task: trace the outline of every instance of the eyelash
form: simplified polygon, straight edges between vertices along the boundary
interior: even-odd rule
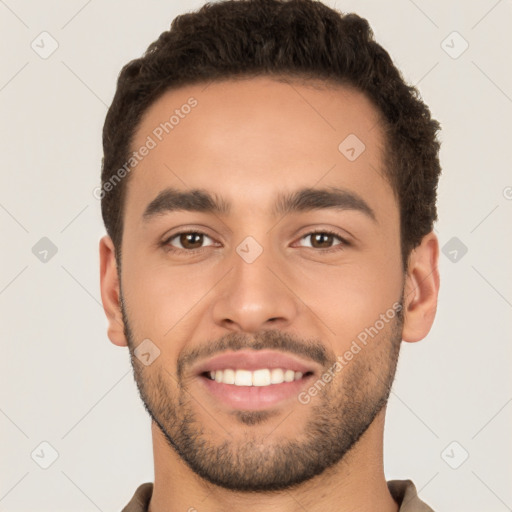
[[[206,233],[199,231],[187,231],[185,230],[180,232],[175,233],[162,242],[161,245],[166,251],[174,253],[181,253],[196,254],[209,247],[203,247],[196,249],[182,249],[171,246],[170,241],[184,234],[190,234],[203,235],[210,238]],[[309,236],[316,234],[323,234],[332,235],[338,239],[341,243],[326,249],[317,249],[313,247],[308,247],[311,249],[316,249],[317,252],[324,253],[330,253],[344,250],[345,247],[351,245],[348,241],[335,232],[327,229],[317,230],[307,233],[300,238],[300,240]]]

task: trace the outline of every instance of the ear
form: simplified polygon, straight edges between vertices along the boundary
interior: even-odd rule
[[[402,339],[408,342],[414,342],[422,340],[431,329],[436,313],[440,281],[438,267],[439,243],[435,234],[431,232],[422,239],[421,244],[412,251],[408,260],[408,269],[405,282],[404,299],[404,306],[405,312]]]
[[[100,241],[99,245],[100,259],[100,281],[101,295],[103,306],[108,322],[108,329],[107,333],[110,340],[113,344],[120,346],[128,346],[124,331],[124,324],[122,318],[120,303],[120,291],[116,260],[115,255],[114,244],[109,236],[104,236]]]

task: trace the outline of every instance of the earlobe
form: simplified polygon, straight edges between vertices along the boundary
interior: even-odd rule
[[[108,329],[107,333],[110,340],[113,344],[120,346],[127,346],[127,341],[124,332],[124,324],[122,318],[120,303],[120,290],[115,253],[114,245],[110,237],[107,235],[102,237],[99,244],[100,262],[100,281],[101,295],[103,306],[108,322]]]
[[[404,306],[405,312],[402,339],[408,342],[414,342],[422,340],[431,329],[436,313],[440,281],[438,268],[439,246],[438,240],[435,234],[431,232],[423,238],[421,244],[412,251],[409,257],[409,264],[406,278],[404,294]]]

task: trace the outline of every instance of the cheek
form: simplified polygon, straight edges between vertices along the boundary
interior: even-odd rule
[[[318,266],[301,273],[300,279],[296,279],[295,284],[292,288],[301,299],[318,317],[323,325],[328,328],[327,336],[333,335],[337,345],[336,350],[341,352],[360,333],[377,322],[382,314],[386,314],[401,297],[403,277],[399,258],[389,250],[389,254],[383,254],[376,250],[373,255],[370,251],[338,266]]]
[[[217,272],[204,266],[171,266],[163,262],[153,263],[147,258],[142,257],[138,258],[134,257],[123,266],[123,290],[130,316],[137,327],[137,332],[164,341],[173,337],[187,322],[187,318],[193,315],[194,309],[204,296],[207,291],[213,287],[217,279]]]

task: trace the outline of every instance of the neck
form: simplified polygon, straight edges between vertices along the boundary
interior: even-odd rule
[[[310,480],[294,488],[281,491],[250,493],[232,491],[213,485],[195,474],[181,459],[169,445],[156,424],[152,422],[152,431],[155,468],[155,479],[149,512],[172,512],[177,511],[204,512],[242,510],[249,512],[271,511],[290,512],[301,512],[306,509],[310,512],[346,512],[356,510],[378,510],[382,512],[398,512],[398,506],[389,493],[383,469],[383,437],[385,410],[384,407],[361,438],[339,463]]]

